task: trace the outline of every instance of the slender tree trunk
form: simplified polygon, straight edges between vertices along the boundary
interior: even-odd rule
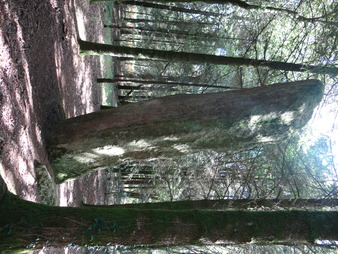
[[[200,10],[184,8],[182,7],[178,7],[170,5],[165,5],[152,3],[148,2],[138,1],[123,1],[124,4],[132,5],[134,6],[138,6],[146,8],[153,8],[157,9],[173,11],[187,13],[203,15],[208,16],[219,16],[219,14],[217,13],[208,12]]]
[[[260,5],[249,4],[244,1],[240,0],[167,0],[156,0],[156,2],[173,3],[202,2],[210,4],[230,4],[248,10],[257,9],[255,10],[260,10],[265,11],[263,10],[276,11],[282,13],[284,13],[290,15],[296,19],[302,21],[315,23],[313,22],[318,22],[335,26],[337,26],[337,22],[327,22],[327,19],[328,15],[325,15],[321,17],[312,17],[310,18],[302,16],[296,11],[291,10],[284,8],[268,6]],[[92,2],[101,1],[112,1],[110,0],[91,0]],[[133,1],[127,0],[119,0],[119,2],[131,2]],[[328,14],[330,15],[336,13],[336,9],[331,13]]]
[[[272,61],[260,60],[236,57],[232,57],[211,55],[194,53],[181,52],[158,50],[140,48],[136,48],[124,46],[119,46],[104,44],[90,42],[79,40],[80,52],[84,55],[112,55],[118,57],[136,57],[144,59],[154,59],[185,62],[196,63],[206,63],[224,65],[243,66],[266,67],[271,69],[289,71],[304,72],[308,71],[313,73],[330,74],[336,76],[338,73],[338,67],[318,66]]]
[[[130,41],[134,41],[141,40],[147,44],[155,44],[155,48],[159,47],[156,42],[176,45],[186,45],[188,40],[190,44],[199,48],[202,46],[201,42],[203,42],[203,47],[212,47],[211,51],[212,50],[219,45],[220,48],[224,47],[225,41],[247,41],[248,43],[252,43],[252,40],[244,39],[239,39],[231,37],[223,36],[219,36],[214,33],[192,33],[191,31],[175,30],[158,29],[146,28],[134,27],[136,28],[118,28],[120,32],[122,38]],[[112,27],[109,25],[105,25],[105,27]],[[149,38],[153,38],[150,42]]]
[[[126,105],[121,107],[97,112],[62,121],[54,128],[50,136],[49,145],[50,160],[58,182],[78,177],[96,169],[105,168],[115,164],[122,159],[138,160],[161,157],[171,157],[203,150],[213,150],[217,151],[236,150],[255,145],[261,142],[272,142],[287,136],[290,130],[301,127],[310,119],[314,107],[320,102],[323,92],[321,82],[314,80],[301,81],[226,92],[197,95],[180,95],[164,97],[148,101]]]
[[[136,86],[132,86],[118,85],[118,89],[123,90],[149,90],[152,89],[148,87]]]
[[[163,20],[142,19],[124,18],[123,21],[125,21],[127,23],[131,23],[135,24],[140,23],[145,23],[158,24],[156,25],[162,24],[166,26],[170,25],[181,26],[199,25],[200,26],[214,26],[218,24],[216,24],[211,22],[207,22],[191,21],[190,22],[184,21]]]
[[[150,209],[186,210],[193,209],[222,210],[246,210],[250,209],[251,211],[258,210],[262,210],[271,211],[288,209],[305,210],[321,210],[330,209],[338,206],[338,199],[283,199],[279,200],[275,199],[239,199],[235,200],[231,199],[222,199],[218,200],[194,200],[182,201],[168,202],[150,203],[136,204],[114,205],[111,207],[118,208],[127,208]]]
[[[333,240],[338,239],[338,212],[332,211],[223,211],[192,209],[177,209],[173,210],[161,209],[151,209],[137,208],[91,207],[74,208],[47,206],[22,200],[7,192],[0,194],[0,248],[2,252],[14,251],[24,249],[28,246],[35,246],[31,248],[41,248],[45,245],[51,245],[57,247],[66,246],[71,244],[86,245],[130,245],[173,246],[177,245],[202,244],[206,241],[213,244],[217,241],[241,244],[254,241],[258,243],[271,244],[294,244],[300,243],[314,244],[317,239],[326,240]]]
[[[144,74],[138,74],[128,73],[124,73],[120,75],[114,75],[114,78],[127,79],[134,79],[153,80],[157,80],[167,82],[179,82],[183,79],[185,83],[199,83],[206,79],[203,75],[192,77],[185,77],[183,78],[179,76],[170,76],[164,75],[158,74],[160,75]]]
[[[132,83],[136,83],[152,85],[159,84],[159,85],[178,86],[190,86],[201,87],[216,88],[233,89],[237,89],[236,87],[211,85],[207,84],[190,83],[176,82],[172,81],[152,80],[132,79],[116,78],[112,79],[106,78],[98,78],[97,81],[99,83],[114,83],[121,82]]]
[[[126,95],[127,96],[121,95],[118,96],[119,100],[124,101],[128,100],[129,99],[135,99],[137,101],[144,100],[148,100],[153,98],[150,96],[137,96],[139,95],[134,96]]]
[[[128,36],[123,37],[126,39],[121,39],[115,40],[115,42],[119,42],[119,46],[120,45],[125,42],[128,43],[133,43],[133,45],[139,45],[143,43],[147,43],[147,45],[152,45],[153,48],[157,47],[159,43],[160,44],[166,44],[173,47],[179,45],[187,45],[187,40],[189,40],[189,38],[182,38],[182,40],[180,40],[180,38],[170,40],[169,38],[166,40],[161,38],[157,36],[154,37],[157,39],[152,39],[151,41],[147,41],[147,37],[143,38],[145,36],[141,35],[141,37],[137,36],[137,38],[134,38],[134,36]],[[221,44],[221,42],[217,42],[217,40],[212,40],[205,38],[200,38],[199,37],[198,42],[194,41],[189,42],[189,45],[193,46],[200,49],[201,47],[200,41],[204,41],[203,46],[203,48],[209,48],[209,51],[213,50],[219,45],[220,48],[224,47],[224,40]],[[251,43],[252,43],[252,40],[236,38],[229,37],[225,37],[221,39],[236,41],[245,41]]]
[[[214,33],[201,33],[203,32],[195,33],[191,33],[191,30],[187,27],[185,27],[189,29],[182,30],[184,29],[176,30],[170,30],[163,28],[155,28],[139,27],[135,27],[123,25],[104,25],[104,27],[109,28],[117,29],[121,29],[122,33],[127,34],[133,34],[135,30],[141,31],[142,32],[146,32],[166,34],[169,36],[167,37],[174,35],[182,35],[186,37],[190,36],[197,37],[204,37],[216,39],[224,39],[229,37],[220,37],[218,36]]]
[[[119,30],[124,38],[116,40],[121,42],[125,41],[134,42],[143,41],[143,42],[156,44],[156,42],[163,43],[181,45],[186,45],[188,40],[190,45],[195,46],[200,48],[202,44],[204,48],[205,47],[209,47],[213,49],[218,48],[224,48],[224,44],[225,46],[228,41],[241,41],[249,43],[253,43],[253,41],[261,42],[259,40],[255,40],[248,38],[242,39],[244,38],[239,38],[223,36],[208,36],[208,34],[194,34],[192,35],[188,33],[183,34],[177,34],[173,37],[174,36],[167,36],[163,38],[160,33],[143,32],[142,34],[135,34],[132,30],[124,29]],[[152,39],[151,41],[148,41],[150,35]]]
[[[168,62],[164,60],[152,59],[143,59],[132,57],[118,57],[118,60],[122,62],[125,61],[152,61],[157,62],[155,61],[162,62]],[[134,64],[136,64],[135,62]]]
[[[245,39],[239,39],[231,37],[223,36],[219,36],[215,33],[205,33],[201,32],[197,33],[192,33],[191,30],[171,30],[156,28],[129,27],[125,27],[113,25],[104,25],[104,27],[108,27],[118,29],[124,35],[141,35],[142,37],[146,37],[154,34],[154,37],[161,38],[165,37],[166,38],[173,38],[173,34],[176,41],[178,39],[186,40],[189,38],[193,38],[200,41],[215,42],[222,40],[235,40],[246,41],[251,42],[251,40]],[[137,33],[136,31],[141,31],[141,33]]]

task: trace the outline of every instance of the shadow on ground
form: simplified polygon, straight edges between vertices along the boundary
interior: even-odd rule
[[[103,42],[103,17],[105,13],[105,3],[97,3],[90,5],[89,1],[77,0],[70,1],[48,0],[35,1],[23,0],[0,0],[0,102],[1,116],[0,129],[2,160],[0,171],[10,191],[27,200],[41,202],[34,165],[43,165],[48,175],[54,177],[48,161],[44,139],[55,123],[67,117],[72,117],[98,110],[101,102],[101,93],[100,88],[96,83],[96,78],[102,75],[102,59],[97,56],[91,56],[81,57],[78,52],[77,33],[82,39]],[[62,187],[63,195],[70,201],[74,191],[69,184]],[[76,25],[75,13],[77,17]]]

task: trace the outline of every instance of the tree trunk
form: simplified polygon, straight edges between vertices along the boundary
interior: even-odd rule
[[[197,209],[218,210],[246,210],[250,209],[251,211],[258,210],[274,211],[279,210],[289,209],[302,210],[320,210],[333,208],[338,206],[338,199],[279,199],[281,200],[273,199],[221,199],[219,200],[193,200],[170,202],[146,203],[140,204],[136,204],[114,205],[111,207],[118,208],[123,208],[154,209],[181,210]]]
[[[217,34],[213,33],[205,33],[201,32],[197,33],[192,33],[189,27],[185,27],[189,29],[187,30],[188,29],[182,30],[184,29],[176,30],[178,29],[173,30],[169,30],[164,28],[156,28],[136,27],[129,26],[123,25],[125,26],[117,25],[104,25],[105,29],[106,28],[120,29],[122,32],[120,33],[127,34],[134,34],[136,30],[141,32],[145,32],[147,34],[156,33],[167,34],[167,37],[172,37],[172,35],[183,35],[185,37],[190,37],[188,36],[194,37],[198,37],[196,38],[203,37],[217,39],[225,39],[228,37],[219,37]]]
[[[190,86],[201,87],[214,88],[233,89],[239,89],[235,87],[234,87],[218,85],[200,84],[196,83],[192,83],[176,82],[172,81],[152,80],[132,79],[116,78],[112,79],[106,78],[98,78],[97,81],[99,83],[115,83],[119,82],[132,83],[136,83],[152,85],[156,84],[159,85],[178,86]]]
[[[136,101],[141,100],[148,100],[152,98],[151,96],[131,96],[127,95],[127,96],[120,95],[118,96],[119,100],[124,101],[128,100],[129,99],[135,99]]]
[[[123,39],[118,39],[114,41],[120,43],[117,45],[122,45],[123,42],[135,43],[131,45],[139,45],[146,42],[149,47],[154,46],[153,48],[157,48],[158,44],[167,44],[172,46],[183,45],[187,45],[187,43],[193,47],[197,48],[199,50],[205,49],[212,50],[216,48],[224,48],[227,41],[241,41],[249,43],[253,43],[253,40],[240,38],[231,37],[223,36],[210,37],[204,36],[197,36],[186,34],[187,35],[181,34],[182,35],[169,36],[165,38],[160,34],[156,33],[136,34],[131,32],[131,30],[129,34],[124,33],[123,35],[122,33],[127,31],[120,31],[123,36]],[[153,38],[150,42],[149,40],[150,35]],[[260,40],[254,40],[258,42]]]
[[[213,26],[218,25],[212,22],[200,22],[195,20],[193,21],[183,21],[165,20],[146,19],[139,19],[127,18],[123,18],[123,21],[126,23],[130,23],[134,24],[143,23],[149,24],[150,23],[158,25],[162,25],[163,24],[165,26],[171,25],[180,26],[190,26],[194,25],[203,26]]]
[[[134,79],[153,80],[157,80],[167,82],[179,82],[183,81],[189,83],[199,83],[204,81],[202,80],[206,78],[202,75],[193,77],[189,76],[188,77],[174,76],[163,75],[160,73],[157,74],[159,75],[155,75],[147,73],[144,74],[140,73],[132,74],[134,73],[124,73],[115,75],[114,74],[114,78],[127,79]]]
[[[324,240],[338,240],[338,212],[332,211],[223,211],[192,209],[177,209],[173,210],[159,209],[138,209],[106,207],[87,207],[77,208],[46,206],[22,200],[10,193],[5,193],[0,201],[0,249],[4,252],[24,249],[28,246],[35,248],[41,248],[45,245],[59,247],[71,244],[84,245],[135,245],[168,246],[212,243],[216,242],[242,244],[254,241],[259,244],[313,244],[317,239]]]
[[[146,91],[146,90],[150,91],[163,90],[163,89],[156,87],[142,87],[142,85],[135,86],[131,85],[127,86],[123,85],[119,85],[116,87],[120,90],[127,90],[136,91],[141,90]],[[173,88],[167,88],[164,90],[168,91],[175,92],[179,91],[177,89]]]
[[[306,17],[302,16],[296,11],[295,11],[285,8],[276,7],[260,5],[249,4],[244,1],[240,0],[157,0],[154,2],[175,3],[185,3],[192,2],[190,3],[199,2],[203,2],[209,4],[230,4],[248,10],[253,10],[253,9],[257,10],[266,11],[264,10],[274,11],[287,14],[300,21],[308,22],[315,23],[313,22],[318,22],[334,26],[338,26],[336,22],[327,22],[327,17],[332,14],[333,14],[337,11],[336,10],[323,16],[319,17]],[[91,2],[106,1],[113,1],[111,0],[91,0]],[[131,2],[133,1],[127,0],[119,0],[119,2]]]
[[[217,13],[208,12],[200,10],[197,10],[180,7],[175,6],[171,5],[165,5],[152,3],[148,2],[140,1],[136,1],[132,0],[134,1],[123,1],[124,4],[132,5],[147,8],[153,8],[157,9],[173,11],[187,13],[203,15],[208,16],[219,16],[219,14]]]
[[[271,69],[289,71],[304,72],[308,71],[313,73],[330,74],[336,76],[338,73],[338,67],[319,66],[273,61],[260,60],[236,57],[219,56],[195,53],[181,52],[158,50],[111,45],[83,41],[79,39],[80,52],[84,55],[111,55],[117,57],[137,57],[143,59],[155,59],[173,61],[196,63],[206,63],[224,65],[243,66],[266,67]]]
[[[290,131],[304,126],[311,116],[314,108],[320,102],[323,92],[323,85],[317,80],[301,81],[226,92],[197,95],[176,95],[127,105],[117,108],[92,113],[63,121],[56,125],[50,136],[49,143],[50,160],[56,177],[56,181],[60,182],[81,176],[93,170],[109,167],[124,159],[138,160],[162,157],[172,157],[204,150],[224,151],[229,150],[235,150],[253,146],[261,142],[273,142],[287,136]]]

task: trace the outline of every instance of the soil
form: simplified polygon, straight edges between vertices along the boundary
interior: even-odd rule
[[[77,41],[78,37],[84,40],[103,43],[103,25],[106,12],[106,2],[98,2],[90,4],[88,0],[41,0],[37,1],[27,0],[0,0],[0,99],[1,117],[0,128],[1,164],[0,171],[10,191],[26,200],[49,203],[41,198],[41,191],[38,187],[39,177],[49,175],[53,180],[53,172],[49,163],[45,142],[47,136],[54,124],[63,119],[77,116],[99,110],[101,102],[101,88],[96,82],[96,78],[103,75],[103,61],[101,56],[80,56]],[[56,204],[71,206],[77,206],[82,202],[99,204],[103,202],[102,196],[92,191],[91,186],[103,189],[100,179],[101,172],[97,172],[85,178],[54,187],[58,189],[58,199]]]

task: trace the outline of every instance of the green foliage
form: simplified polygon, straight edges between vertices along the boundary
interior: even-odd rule
[[[232,199],[249,198],[287,199],[292,198],[337,198],[337,189],[335,183],[328,177],[334,174],[331,164],[322,163],[331,159],[326,150],[327,146],[326,139],[321,139],[310,149],[304,150],[300,144],[299,138],[295,137],[279,144],[269,144],[246,150],[226,153],[208,152],[195,153],[170,159],[161,159],[148,162],[132,162],[116,167],[133,179],[133,176],[139,176],[143,169],[147,167],[147,173],[143,176],[148,178],[146,189],[134,187],[133,191],[139,194],[140,199],[136,199],[132,202],[171,201],[193,199],[219,199],[228,198]],[[124,168],[128,165],[128,171]]]
[[[272,3],[260,2],[255,3],[250,10],[228,4],[213,4],[196,2],[182,3],[178,2],[168,4],[177,7],[182,7],[217,13],[218,15],[193,14],[155,8],[144,8],[139,6],[127,9],[123,24],[124,27],[129,26],[130,33],[121,35],[121,44],[138,47],[189,52],[213,54],[219,54],[227,56],[243,57],[276,61],[304,63],[318,63],[319,58],[321,64],[334,66],[334,58],[337,47],[336,34],[336,7],[332,0],[303,2],[297,4],[286,1],[276,1]],[[145,61],[136,61],[127,63],[133,65],[133,73],[137,75],[147,73],[159,78],[166,77],[173,77],[177,80],[183,81],[193,77],[196,83],[203,83],[227,85],[235,88],[250,87],[289,80],[303,79],[319,76],[306,73],[288,73],[260,68],[245,68],[213,66],[213,67],[201,64],[180,64],[173,62]],[[174,92],[164,86],[160,86],[162,91],[152,92],[152,96],[161,96],[176,93],[188,93],[215,92],[215,89],[202,89],[183,87],[174,87],[178,90]],[[146,93],[134,91],[134,95]]]

